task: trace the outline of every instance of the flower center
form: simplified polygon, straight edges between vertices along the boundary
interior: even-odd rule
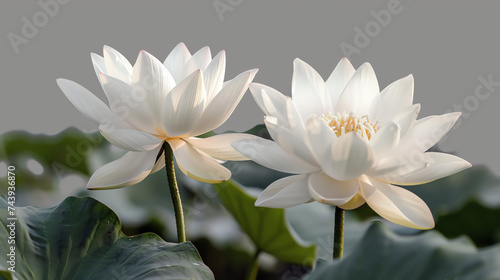
[[[358,133],[361,137],[369,140],[376,133],[378,129],[377,124],[378,122],[373,123],[375,124],[370,123],[369,117],[366,115],[361,117],[357,116],[353,111],[348,114],[344,112],[342,113],[336,113],[334,116],[331,112],[327,112],[327,114],[322,115],[323,119],[332,130],[336,133],[337,137],[341,137],[340,136],[350,132],[354,132]]]

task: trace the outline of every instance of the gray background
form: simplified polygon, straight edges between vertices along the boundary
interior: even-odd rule
[[[33,15],[43,22],[43,9],[38,1],[2,1],[0,9],[0,116],[1,122],[0,133],[21,129],[36,133],[54,134],[71,125],[89,131],[96,128],[76,110],[57,87],[55,79],[61,77],[73,80],[88,88],[100,98],[104,97],[91,65],[89,52],[101,53],[104,43],[117,49],[133,62],[142,48],[163,60],[174,46],[182,41],[193,52],[206,45],[210,46],[213,55],[223,49],[227,51],[227,79],[231,78],[245,70],[257,67],[261,69],[254,80],[276,88],[285,94],[290,94],[293,58],[298,57],[309,63],[326,79],[340,58],[346,55],[341,50],[340,44],[349,44],[355,47],[356,28],[372,27],[370,41],[366,46],[357,45],[360,52],[349,56],[356,69],[365,61],[371,62],[378,76],[381,89],[395,80],[412,73],[415,77],[415,103],[423,103],[420,117],[460,110],[455,105],[469,102],[463,119],[440,145],[443,150],[456,153],[475,164],[485,164],[500,175],[499,121],[500,87],[494,87],[490,97],[482,101],[474,97],[475,88],[480,84],[479,76],[500,82],[500,1],[419,1],[401,0],[386,27],[376,23],[373,14],[388,9],[388,5],[397,5],[397,1],[301,1],[295,0],[263,1],[238,0],[198,1],[109,1],[69,0],[68,4],[58,4],[59,10],[42,23],[34,36],[18,46],[17,54],[8,37],[12,32],[22,37],[23,17],[33,23]],[[219,131],[230,129],[242,131],[262,122],[262,114],[248,92],[231,118]],[[215,6],[226,10],[218,12]]]

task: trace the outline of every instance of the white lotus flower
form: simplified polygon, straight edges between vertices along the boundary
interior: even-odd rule
[[[173,149],[175,159],[182,172],[197,180],[207,182],[220,182],[229,179],[231,172],[219,163],[224,160],[243,160],[247,159],[231,147],[231,142],[251,137],[244,134],[226,134],[202,139],[194,137],[217,128],[229,118],[256,74],[257,69],[247,71],[224,83],[225,67],[225,52],[221,51],[212,59],[210,49],[206,47],[191,55],[184,43],[176,46],[163,63],[145,51],[141,51],[134,66],[119,52],[105,45],[103,57],[91,53],[93,65],[109,103],[109,107],[85,88],[74,82],[58,78],[57,83],[66,96],[81,113],[98,125],[101,133],[111,144],[128,151],[123,157],[100,168],[93,174],[88,183],[89,189],[115,188],[128,186],[138,183],[150,174],[164,167],[164,153],[160,154],[163,142],[167,141]]]
[[[356,70],[345,57],[339,63],[325,83],[321,76],[310,66],[297,58],[294,62],[294,72],[292,82],[292,99],[267,86],[255,83],[250,85],[250,89],[257,103],[266,115],[265,124],[275,142],[261,138],[234,142],[233,147],[256,162],[266,167],[284,172],[296,174],[276,181],[263,191],[256,202],[257,206],[284,208],[316,200],[321,203],[338,206],[344,209],[354,209],[366,203],[381,216],[395,223],[413,228],[426,229],[434,227],[433,217],[427,205],[413,193],[395,185],[415,185],[435,180],[453,174],[471,166],[467,161],[452,155],[426,151],[440,140],[449,130],[459,117],[460,113],[453,113],[416,119],[420,108],[419,104],[413,104],[413,76],[409,75],[391,84],[381,92],[374,72],[370,64],[366,63]]]

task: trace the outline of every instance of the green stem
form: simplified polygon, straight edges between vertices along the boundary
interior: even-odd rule
[[[257,278],[259,268],[258,263],[258,258],[260,254],[260,250],[257,250],[254,255],[252,259],[252,265],[249,271],[248,271],[246,279],[249,280],[256,280]]]
[[[176,179],[175,172],[173,152],[169,144],[165,141],[163,144],[163,148],[165,153],[165,160],[167,177],[174,209],[175,215],[177,232],[178,242],[181,243],[186,241],[185,227],[184,218],[181,200],[179,190]]]
[[[343,254],[344,231],[344,210],[337,206],[335,208],[334,230],[334,234],[333,255],[333,259],[341,259]]]

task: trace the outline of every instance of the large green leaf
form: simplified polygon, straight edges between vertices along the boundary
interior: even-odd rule
[[[15,222],[15,268],[14,279],[121,279],[213,279],[213,275],[208,267],[204,265],[195,247],[189,242],[178,244],[164,242],[157,234],[148,233],[130,237],[126,236],[121,232],[119,219],[108,207],[91,198],[83,198],[69,197],[56,207],[52,208],[20,207],[15,210],[16,221],[8,221],[3,217],[0,231],[2,252],[8,252],[13,245],[8,243],[8,236],[12,235],[8,226],[10,222]],[[8,280],[7,271],[11,264],[7,263],[9,256],[5,253],[0,255],[0,269]],[[3,196],[0,200],[0,216],[9,217],[7,201]]]
[[[225,207],[234,217],[256,246],[258,250],[266,252],[281,260],[289,262],[302,264],[311,265],[314,260],[315,254],[315,246],[306,246],[294,233],[288,225],[285,219],[285,211],[282,209],[274,209],[254,206],[256,198],[248,194],[233,182],[228,181],[223,183],[214,185]]]
[[[435,228],[448,237],[456,237],[465,234],[473,240],[477,246],[488,246],[500,242],[500,208],[493,209],[488,207],[486,207],[476,201],[472,200],[459,210],[455,212],[440,217],[438,222]]]
[[[363,280],[367,279],[374,280],[398,280],[402,279],[409,280],[433,280],[454,279],[467,280],[500,279],[500,244],[480,251],[466,238],[460,238],[449,241],[435,231],[431,231],[415,236],[400,236],[393,233],[380,223],[375,223],[370,227],[365,235],[351,254],[343,259],[332,264],[319,267],[305,279],[310,280],[336,279]]]

